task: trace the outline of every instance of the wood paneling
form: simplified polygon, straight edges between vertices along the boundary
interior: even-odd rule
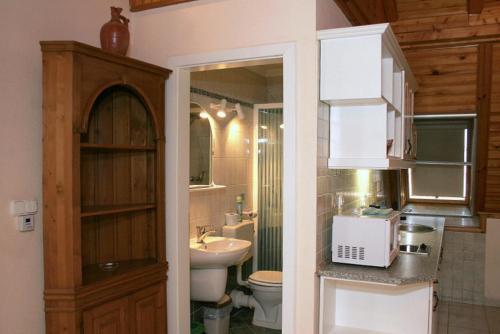
[[[403,46],[409,44],[409,45],[432,41],[452,41],[460,39],[463,40],[481,38],[497,37],[500,33],[500,25],[498,24],[500,17],[500,2],[489,2],[485,3],[480,12],[477,6],[472,9],[478,13],[470,15],[465,0],[461,6],[458,3],[453,6],[453,0],[446,6],[443,5],[443,0],[429,2],[427,6],[423,6],[419,9],[408,12],[401,12],[405,7],[398,2],[399,20],[390,24]],[[427,1],[417,1],[413,1],[425,3]],[[433,7],[439,6],[439,10]],[[408,8],[418,8],[416,6]]]
[[[167,6],[182,3],[194,1],[197,1],[195,0],[129,0],[130,8],[131,11],[138,11]]]
[[[416,114],[477,113],[476,89],[477,85],[478,46],[469,46],[467,47],[436,48],[428,49],[405,50],[405,55],[419,85],[419,89],[415,95],[415,102],[414,109]]]
[[[84,334],[129,334],[129,305],[127,297],[106,303],[83,313],[84,325],[83,330]]]
[[[488,141],[485,150],[487,150],[488,162],[487,166],[484,203],[484,211],[500,211],[500,71],[494,69],[491,76],[491,95],[489,108],[488,127]],[[496,44],[492,46],[491,55],[491,68],[496,69],[500,69],[500,44]]]
[[[354,25],[363,25],[379,23],[396,21],[398,18],[397,0],[335,0],[340,9],[342,10],[350,22]]]

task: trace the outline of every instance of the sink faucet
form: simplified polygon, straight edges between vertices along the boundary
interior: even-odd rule
[[[215,234],[215,229],[213,225],[205,225],[201,226],[196,226],[197,233],[197,237],[196,242],[199,243],[204,243],[204,239],[208,236],[213,234],[214,232]]]

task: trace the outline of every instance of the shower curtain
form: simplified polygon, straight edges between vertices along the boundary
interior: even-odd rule
[[[282,261],[283,255],[282,251],[283,237],[282,231],[283,221],[282,185],[283,165],[283,109],[282,104],[274,104],[270,105],[256,105],[257,145],[257,186],[258,212],[258,227],[257,231],[258,249],[258,270],[273,270],[282,271]]]

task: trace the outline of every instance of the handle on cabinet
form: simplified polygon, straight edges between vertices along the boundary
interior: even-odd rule
[[[433,294],[434,303],[433,306],[433,312],[437,311],[437,310],[439,303],[439,299],[437,291],[434,291]]]
[[[405,154],[409,155],[412,151],[412,143],[410,139],[407,139],[407,148],[408,146],[407,153]]]

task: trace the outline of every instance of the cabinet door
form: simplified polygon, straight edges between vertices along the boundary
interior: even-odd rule
[[[166,334],[166,316],[164,284],[160,284],[142,290],[132,295],[130,299],[131,317],[130,322],[131,334]]]
[[[129,318],[128,314],[129,306],[127,298],[120,299],[110,302],[91,309],[83,313],[84,325],[84,334],[129,334]]]

